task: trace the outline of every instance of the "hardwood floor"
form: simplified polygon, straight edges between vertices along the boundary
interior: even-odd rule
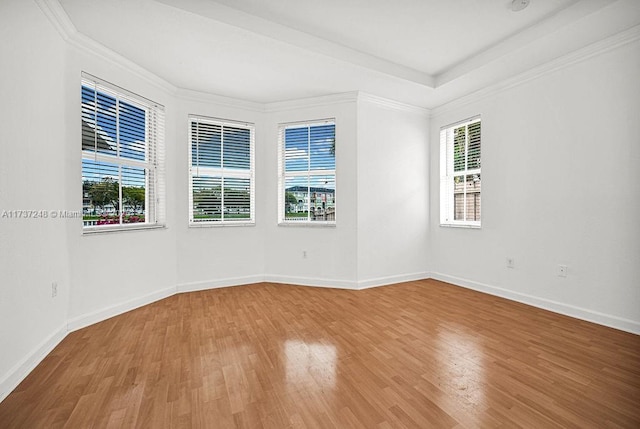
[[[359,291],[336,290],[265,283],[177,295],[69,334],[0,406],[0,428],[90,427],[199,428],[400,428],[505,427],[640,428],[640,337],[432,280],[425,280]]]

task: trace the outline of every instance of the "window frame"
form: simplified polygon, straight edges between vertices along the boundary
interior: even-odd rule
[[[83,201],[83,235],[111,232],[162,228],[166,227],[164,203],[165,199],[164,144],[164,106],[109,82],[86,73],[82,71],[81,78],[81,124],[85,122],[85,110],[82,95],[84,86],[95,92],[94,104],[97,100],[100,93],[116,100],[116,120],[117,124],[116,139],[116,155],[98,152],[97,147],[92,151],[81,148],[81,169],[83,181],[82,195]],[[118,202],[120,209],[118,215],[118,224],[88,225],[84,219],[84,201],[85,197],[84,186],[85,168],[84,161],[112,164],[118,168]],[[122,148],[120,141],[120,121],[122,120],[119,106],[121,101],[145,112],[145,160],[138,160],[121,156]],[[144,222],[124,223],[123,170],[124,168],[135,169],[143,169],[145,173],[145,191]],[[96,116],[99,109],[95,106],[93,111]],[[94,132],[96,136],[101,133],[94,127]],[[81,144],[85,136],[81,131]]]
[[[465,220],[455,220],[455,177],[463,176],[463,184],[468,176],[479,176],[479,182],[482,183],[482,174],[481,167],[477,168],[468,168],[469,146],[469,126],[478,123],[482,124],[481,116],[479,115],[444,126],[440,128],[440,226],[445,227],[456,227],[480,229],[482,225],[482,186],[480,185],[480,220],[466,220],[467,211],[466,207],[467,191],[466,186],[464,186],[464,210]],[[465,161],[465,166],[463,170],[454,171],[454,139],[453,134],[455,130],[463,126],[466,128],[465,147],[464,157]],[[482,127],[480,127],[480,139],[479,160],[481,165],[482,153]]]
[[[278,226],[317,227],[335,227],[337,224],[338,215],[336,195],[337,195],[337,153],[335,148],[337,127],[335,118],[325,118],[312,120],[282,123],[278,124]],[[328,125],[333,125],[334,153],[334,160],[335,164],[334,169],[320,170],[311,170],[310,164],[308,170],[289,172],[288,174],[286,170],[285,140],[286,130],[296,128],[310,128]],[[311,220],[307,218],[306,220],[287,220],[284,207],[286,192],[285,186],[287,177],[311,177],[333,176],[334,189],[333,196],[333,210],[334,208],[333,220]],[[311,206],[310,195],[306,198],[308,206]],[[307,210],[309,216],[309,210]]]
[[[188,114],[188,133],[189,141],[188,148],[189,200],[188,213],[189,227],[200,228],[205,227],[244,226],[255,226],[255,123],[231,120],[192,114]],[[250,215],[248,219],[238,220],[224,220],[224,188],[222,184],[221,205],[221,219],[215,219],[195,221],[194,218],[193,195],[194,175],[194,168],[198,169],[203,168],[213,173],[219,173],[224,183],[224,178],[237,179],[249,179],[250,197],[250,207],[249,211]],[[206,167],[194,166],[192,155],[194,141],[193,137],[192,124],[198,122],[222,127],[221,133],[221,137],[224,141],[224,135],[222,130],[226,127],[241,128],[249,130],[250,134],[250,168],[246,172],[233,169],[225,169],[223,165],[220,167]],[[223,163],[224,157],[224,146],[222,142],[220,156]]]

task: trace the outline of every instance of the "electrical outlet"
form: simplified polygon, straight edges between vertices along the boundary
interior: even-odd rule
[[[557,268],[557,275],[560,277],[567,277],[568,268],[567,265],[563,265],[559,264]]]
[[[515,262],[513,258],[507,257],[506,260],[506,267],[509,268],[514,268],[515,264]]]
[[[308,251],[304,250],[302,252],[302,258],[305,259],[307,258],[307,252]]]
[[[51,287],[51,294],[52,298],[55,298],[57,295],[57,290],[58,286],[57,282],[52,282]]]

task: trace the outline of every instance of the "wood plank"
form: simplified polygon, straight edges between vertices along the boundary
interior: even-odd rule
[[[1,404],[0,428],[77,427],[163,427],[280,428],[517,427],[640,428],[640,337],[430,279],[358,291],[318,288],[266,283],[179,294],[69,334]]]

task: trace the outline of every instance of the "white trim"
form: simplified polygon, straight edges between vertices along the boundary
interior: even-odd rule
[[[498,94],[514,87],[518,86],[581,62],[616,49],[630,43],[640,40],[640,24],[631,28],[569,53],[500,82],[447,102],[431,109],[431,117],[434,118],[467,105]]]
[[[81,85],[96,91],[99,87],[101,92],[119,100],[133,105],[142,110],[154,109],[161,110],[164,114],[165,106],[153,100],[122,87],[109,81],[105,80],[86,72],[81,71]]]
[[[345,103],[353,103],[357,102],[359,91],[352,91],[343,93],[331,94],[321,96],[284,101],[278,102],[268,103],[264,105],[264,111],[268,113],[311,108],[326,106]]]
[[[212,125],[216,125],[234,127],[240,127],[251,128],[255,127],[255,122],[249,121],[245,121],[233,120],[216,117],[202,115],[196,114],[188,114],[188,121],[190,122],[195,121],[203,123],[207,123]]]
[[[82,159],[85,160],[104,163],[108,163],[130,168],[150,169],[154,167],[154,162],[152,160],[144,161],[123,157],[125,156],[112,155],[94,151],[94,152],[84,149],[82,149]],[[117,151],[120,151],[120,145],[117,146]]]
[[[302,129],[316,126],[335,125],[336,119],[334,118],[323,118],[319,119],[307,120],[288,122],[279,124],[279,128],[281,125],[283,129],[295,129],[300,128]]]
[[[303,277],[273,274],[264,276],[264,282],[286,284],[300,286],[319,287],[341,289],[358,290],[358,282],[350,280],[328,279],[313,277]]]
[[[482,115],[478,114],[471,117],[457,121],[458,122],[451,123],[440,127],[440,132],[445,131],[452,128],[458,128],[462,126],[468,126],[472,124],[477,122],[481,122],[481,116]]]
[[[400,102],[368,93],[362,91],[358,91],[357,101],[364,102],[375,105],[394,110],[418,114],[429,118],[431,113],[429,109]]]
[[[176,90],[175,86],[134,62],[124,57],[94,40],[81,33],[76,33],[67,40],[71,46],[79,50],[100,58],[111,64],[119,67],[152,85],[153,86],[162,90],[170,95],[175,95]]]
[[[310,287],[318,287],[356,290],[360,289],[357,281],[335,280],[307,277],[302,277],[282,275],[253,275],[247,276],[192,282],[179,284],[177,287],[177,293],[186,293],[221,288],[239,286],[258,283],[274,283]]]
[[[132,61],[79,32],[75,27],[58,0],[34,0],[56,30],[69,45],[89,54],[99,57],[110,63],[120,67],[181,100],[188,100],[205,102],[227,107],[240,108],[256,112],[275,112],[322,106],[357,101],[359,97],[364,101],[371,102],[389,107],[403,109],[405,105],[412,111],[421,112],[431,117],[436,117],[465,105],[475,102],[561,69],[617,48],[640,39],[640,24],[606,38],[564,55],[500,82],[455,99],[446,101],[432,109],[428,109],[397,102],[380,97],[355,91],[265,104],[208,93],[179,88]],[[430,76],[431,81],[426,86],[433,86],[433,81],[438,80],[435,90],[443,85],[445,73],[440,73],[435,80]],[[160,0],[170,5],[172,0]]]
[[[10,370],[6,374],[0,382],[0,403],[42,362],[42,360],[67,336],[67,325],[63,324],[43,341],[43,342],[21,360]]]
[[[552,300],[518,292],[458,277],[436,272],[430,272],[430,278],[495,296],[522,303],[563,315],[628,332],[640,335],[640,322],[635,321],[567,304]]]
[[[176,294],[226,287],[238,286],[262,282],[312,287],[319,287],[354,290],[360,290],[416,280],[433,279],[522,303],[578,319],[640,335],[640,322],[622,318],[554,301],[436,272],[416,272],[418,273],[389,276],[357,281],[324,279],[320,278],[279,275],[256,275],[179,284],[175,287],[166,288],[125,302],[70,319],[67,324],[63,324],[30,353],[15,365],[0,381],[0,403],[4,400],[66,336],[70,332],[74,331]]]
[[[551,14],[527,26],[514,34],[506,37],[451,66],[434,74],[435,86],[437,88],[464,76],[469,75],[474,71],[484,67],[496,66],[496,62],[510,56],[512,57],[511,63],[518,63],[518,54],[526,51],[535,52],[532,48],[543,42],[549,43],[550,39],[554,38],[554,45],[562,42],[570,38],[575,38],[581,29],[596,34],[603,34],[604,28],[590,28],[588,16],[592,14],[601,13],[603,9],[609,6],[617,0],[571,0]],[[572,29],[571,36],[567,35],[568,29]],[[612,28],[612,24],[608,24],[606,28]],[[503,3],[512,3],[507,0]]]
[[[471,223],[471,221],[467,222],[456,221],[452,221],[448,223],[442,223],[442,220],[439,224],[440,227],[451,228],[475,229],[478,230],[482,229],[481,223]]]
[[[336,221],[311,221],[306,220],[302,221],[279,221],[277,224],[278,227],[310,227],[331,228],[336,228],[337,226]]]
[[[112,305],[83,315],[78,316],[68,320],[68,331],[72,332],[121,314],[169,297],[176,293],[176,287],[171,287],[156,291],[143,296],[131,299],[121,303]]]
[[[255,227],[256,225],[255,220],[251,221],[239,221],[225,221],[224,222],[216,221],[189,222],[188,228],[211,228],[234,227]]]
[[[176,288],[176,293],[186,293],[221,288],[238,286],[264,282],[264,276],[260,275],[252,275],[248,276],[235,277],[220,279],[215,279],[204,281],[189,282],[178,284]]]
[[[211,93],[206,93],[183,88],[177,88],[175,95],[179,100],[197,102],[224,107],[241,109],[256,112],[263,113],[265,110],[265,104],[247,100],[228,97]],[[255,121],[245,121],[251,123]]]
[[[168,229],[167,225],[158,223],[154,224],[150,224],[140,223],[138,224],[130,224],[108,225],[92,227],[93,226],[83,226],[82,232],[82,236],[100,235],[104,233],[125,232],[130,232],[146,230],[164,229]]]
[[[265,113],[316,107],[352,102],[356,102],[358,95],[357,91],[269,103],[261,103],[209,93],[180,88],[161,78],[152,72],[78,31],[61,5],[58,0],[35,0],[40,9],[63,39],[70,46],[90,55],[95,56],[125,70],[182,101],[191,101],[208,103],[224,107],[244,109],[249,111]],[[85,70],[89,74],[93,74],[89,70]]]
[[[35,0],[35,2],[60,35],[65,41],[70,42],[71,38],[78,32],[75,26],[58,0]]]
[[[79,32],[73,24],[66,12],[58,0],[35,0],[37,4],[64,40],[71,46],[81,51],[98,57],[129,72],[142,79],[154,86],[172,95],[175,95],[177,88],[167,81],[161,78],[153,73],[98,42]]]
[[[184,0],[157,0],[166,5],[232,26],[284,43],[333,59],[385,74],[394,78],[409,81],[427,87],[434,87],[434,78],[430,75],[421,71],[335,42],[247,13],[237,9],[213,2],[192,1]]]
[[[415,272],[417,273],[403,274],[374,278],[366,280],[359,280],[357,283],[359,290],[376,287],[386,286],[395,284],[400,283],[420,280],[424,280],[429,278],[429,272]]]

